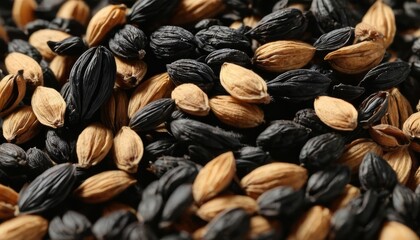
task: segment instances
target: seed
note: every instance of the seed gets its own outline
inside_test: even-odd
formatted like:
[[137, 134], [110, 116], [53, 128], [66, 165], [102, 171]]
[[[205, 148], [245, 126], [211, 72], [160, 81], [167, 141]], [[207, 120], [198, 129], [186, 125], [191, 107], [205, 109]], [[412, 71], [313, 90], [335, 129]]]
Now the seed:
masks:
[[111, 130], [99, 123], [93, 123], [85, 128], [80, 134], [77, 139], [76, 150], [79, 166], [83, 168], [88, 168], [96, 165], [103, 160], [108, 153], [111, 149], [113, 143], [112, 140], [113, 136]]
[[201, 205], [196, 214], [202, 219], [206, 221], [210, 221], [214, 218], [220, 213], [227, 209], [232, 208], [243, 208], [248, 214], [252, 215], [257, 211], [258, 207], [256, 201], [252, 198], [246, 196], [234, 195], [221, 195], [223, 196], [216, 197], [212, 199]]
[[31, 106], [23, 106], [19, 107], [5, 118], [2, 126], [3, 132], [3, 136], [8, 142], [12, 142], [18, 144], [26, 142], [33, 138], [39, 133], [41, 129], [41, 125], [33, 111]]
[[349, 103], [345, 101], [340, 99], [327, 96], [320, 96], [315, 99], [314, 103], [314, 107], [316, 114], [321, 120], [324, 123], [328, 126], [335, 129], [343, 131], [350, 131], [354, 130], [357, 126], [358, 113], [354, 106]]
[[289, 240], [309, 240], [320, 239], [318, 240], [324, 239], [328, 234], [330, 226], [331, 214], [327, 208], [318, 205], [308, 209], [310, 210], [300, 217], [293, 227], [287, 238]]
[[17, 0], [13, 2], [12, 13], [11, 11], [13, 20], [19, 28], [24, 28], [26, 24], [34, 20], [35, 20], [35, 10], [37, 7], [38, 3], [34, 0], [27, 1], [23, 0]]
[[223, 1], [219, 0], [203, 0], [199, 1], [195, 0], [180, 0], [178, 6], [174, 9], [175, 14], [171, 17], [170, 23], [173, 25], [182, 25], [195, 22], [199, 20], [212, 17], [223, 11], [225, 8]]
[[72, 1], [67, 1], [61, 6], [56, 15], [56, 17], [58, 17], [66, 19], [73, 19], [77, 21], [81, 24], [86, 26], [89, 20], [90, 10], [89, 6], [83, 1], [71, 0]]
[[35, 90], [32, 96], [31, 100], [31, 104], [33, 108], [34, 113], [41, 124], [54, 128], [61, 128], [64, 124], [64, 117], [66, 108], [66, 104], [60, 93], [55, 90], [56, 89], [40, 86], [38, 86]]
[[[26, 81], [29, 84], [33, 87], [40, 86], [44, 85], [43, 72], [40, 65], [32, 58], [26, 55], [16, 52], [12, 52], [14, 53], [9, 53], [6, 57], [4, 61], [7, 71], [10, 73], [18, 75], [23, 74], [23, 77]], [[19, 72], [23, 70], [22, 74]]]
[[15, 109], [25, 96], [26, 90], [26, 81], [23, 76], [23, 71], [19, 70], [17, 74], [11, 75], [13, 74], [6, 75], [0, 82], [0, 95], [2, 96], [0, 99], [0, 117], [3, 117], [7, 115]]
[[48, 221], [41, 216], [31, 215], [22, 215], [4, 222], [0, 226], [0, 234], [4, 240], [25, 239], [32, 240], [36, 240], [43, 239], [47, 232], [48, 228]]
[[144, 151], [142, 139], [129, 127], [123, 126], [115, 136], [114, 139], [112, 151], [113, 155], [114, 161], [118, 169], [123, 170], [129, 173], [137, 173], [138, 165], [143, 156]]
[[206, 93], [201, 90], [200, 88], [195, 85], [190, 83], [185, 83], [187, 84], [182, 84], [178, 86], [172, 91], [171, 96], [178, 108], [187, 113], [192, 115], [199, 116], [207, 116], [210, 110], [209, 101]]
[[56, 42], [61, 41], [72, 36], [62, 31], [50, 29], [41, 29], [31, 34], [29, 38], [29, 43], [35, 47], [47, 61], [51, 61], [54, 57], [56, 55], [50, 48], [47, 43], [48, 41], [52, 41]]

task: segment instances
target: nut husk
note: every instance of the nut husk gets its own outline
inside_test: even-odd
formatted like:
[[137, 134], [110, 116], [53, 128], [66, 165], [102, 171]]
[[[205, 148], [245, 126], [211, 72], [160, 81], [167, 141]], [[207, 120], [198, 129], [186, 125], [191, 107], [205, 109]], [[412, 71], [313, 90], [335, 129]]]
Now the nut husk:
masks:
[[123, 89], [130, 89], [136, 87], [144, 77], [147, 71], [147, 65], [144, 61], [140, 60], [128, 60], [116, 57], [115, 56], [116, 68], [117, 66], [116, 86]]
[[47, 44], [48, 41], [58, 42], [72, 36], [69, 34], [58, 30], [48, 29], [41, 29], [31, 34], [29, 38], [29, 43], [37, 49], [41, 54], [43, 58], [47, 61], [51, 61], [56, 55]]
[[57, 13], [56, 16], [57, 17], [65, 19], [72, 19], [77, 21], [83, 25], [86, 26], [89, 20], [90, 16], [90, 10], [89, 6], [84, 2], [86, 1], [73, 0], [69, 0], [64, 2], [64, 3], [60, 8]]
[[291, 232], [287, 238], [287, 240], [322, 240], [326, 238], [329, 232], [330, 228], [330, 223], [331, 215], [330, 211], [326, 208], [322, 206], [317, 205], [309, 209], [309, 211], [302, 215], [292, 228]]
[[0, 117], [3, 117], [7, 115], [15, 109], [25, 96], [26, 90], [26, 81], [23, 76], [23, 70], [19, 70], [16, 74], [10, 74], [5, 76], [0, 82]]

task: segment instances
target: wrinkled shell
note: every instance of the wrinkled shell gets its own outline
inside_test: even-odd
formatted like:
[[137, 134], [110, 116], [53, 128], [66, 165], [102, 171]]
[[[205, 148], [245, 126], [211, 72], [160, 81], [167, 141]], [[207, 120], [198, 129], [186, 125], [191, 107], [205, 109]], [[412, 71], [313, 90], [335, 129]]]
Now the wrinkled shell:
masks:
[[22, 106], [9, 115], [4, 119], [2, 127], [3, 129], [3, 137], [9, 142], [13, 142], [16, 144], [20, 144], [26, 142], [31, 139], [37, 134], [38, 134], [41, 129], [41, 125], [33, 111], [31, 106]]
[[206, 221], [211, 221], [215, 217], [221, 212], [227, 209], [239, 207], [242, 208], [250, 214], [254, 214], [257, 210], [258, 206], [254, 199], [246, 196], [236, 195], [226, 195], [224, 196], [220, 196], [213, 199], [205, 203], [198, 209], [196, 214], [202, 219]]
[[299, 219], [295, 224], [291, 232], [287, 238], [287, 240], [322, 240], [326, 238], [330, 229], [330, 223], [331, 215], [330, 211], [326, 208], [321, 206], [314, 206]]
[[23, 77], [30, 85], [35, 86], [40, 86], [44, 84], [43, 76], [43, 72], [40, 65], [32, 58], [24, 54], [16, 52], [12, 52], [7, 55], [4, 61], [7, 71], [12, 74], [18, 74], [23, 69]]
[[400, 183], [405, 185], [408, 181], [411, 173], [412, 165], [412, 160], [408, 149], [406, 148], [401, 148], [390, 152], [389, 152], [383, 155], [383, 157], [394, 170]]
[[0, 224], [0, 235], [3, 240], [15, 240], [19, 239], [32, 240], [40, 240], [44, 237], [47, 232], [48, 228], [48, 221], [41, 216], [31, 215], [22, 215], [9, 220]]
[[71, 0], [64, 2], [64, 3], [57, 12], [56, 17], [58, 17], [66, 19], [73, 19], [77, 21], [83, 25], [85, 25], [88, 23], [90, 15], [90, 9], [88, 5], [83, 1], [75, 0]]
[[48, 29], [41, 29], [31, 34], [29, 38], [29, 43], [37, 49], [41, 54], [45, 60], [50, 61], [56, 56], [56, 55], [47, 44], [48, 41], [58, 42], [72, 36], [67, 33], [58, 30]]

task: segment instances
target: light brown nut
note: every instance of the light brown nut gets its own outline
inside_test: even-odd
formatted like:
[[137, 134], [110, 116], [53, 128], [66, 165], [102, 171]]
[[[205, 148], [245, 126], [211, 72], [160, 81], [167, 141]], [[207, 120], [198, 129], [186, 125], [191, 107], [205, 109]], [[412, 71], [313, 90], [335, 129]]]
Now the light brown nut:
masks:
[[42, 240], [46, 234], [48, 229], [48, 221], [41, 216], [31, 215], [22, 215], [4, 222], [0, 226], [0, 235], [2, 240]]
[[358, 174], [360, 164], [362, 163], [364, 157], [367, 153], [371, 151], [380, 156], [384, 155], [381, 147], [376, 143], [372, 140], [368, 138], [361, 138], [353, 141], [346, 146], [345, 150], [340, 158], [337, 162], [345, 165], [349, 167], [353, 175], [354, 174]]
[[182, 25], [195, 22], [207, 18], [211, 18], [224, 11], [225, 7], [223, 1], [219, 0], [180, 0], [177, 6], [173, 12], [174, 13], [170, 20], [170, 25]]
[[329, 232], [330, 228], [330, 224], [331, 214], [328, 208], [321, 206], [315, 206], [311, 208], [306, 213], [302, 215], [292, 228], [292, 229], [287, 238], [287, 240], [322, 240], [326, 238]]
[[23, 29], [27, 23], [28, 23], [36, 19], [35, 15], [35, 11], [37, 7], [37, 3], [36, 0], [14, 0], [13, 3], [12, 12], [12, 16], [13, 20], [19, 28]]
[[66, 108], [66, 103], [60, 93], [54, 89], [48, 87], [38, 86], [35, 90], [33, 94], [31, 99], [31, 103], [33, 111], [40, 123], [46, 126], [53, 128], [61, 128], [64, 124], [64, 120]]
[[124, 171], [118, 170], [111, 170], [109, 171], [105, 171], [95, 175], [85, 180], [74, 192], [75, 197], [86, 203], [98, 203], [105, 202], [111, 199], [116, 196], [129, 187], [137, 182], [133, 177]]
[[105, 104], [101, 107], [100, 111], [101, 121], [106, 127], [110, 129], [115, 133], [119, 131], [123, 126], [127, 126], [129, 121], [128, 116], [128, 98], [126, 92], [118, 88], [114, 88], [113, 93]]
[[362, 22], [367, 23], [373, 26], [380, 32], [384, 35], [384, 40], [385, 48], [389, 47], [393, 41], [396, 31], [396, 23], [394, 13], [391, 7], [390, 7], [382, 1], [375, 1], [368, 10], [363, 17]]
[[147, 65], [144, 61], [140, 60], [126, 60], [121, 58], [115, 57], [115, 59], [117, 70], [116, 80], [115, 84], [120, 88], [125, 89], [130, 89], [138, 86], [140, 82], [144, 77], [147, 71]]
[[349, 74], [353, 74], [362, 73], [367, 71], [378, 65], [382, 60], [385, 53], [385, 49], [382, 43], [375, 42], [371, 41], [364, 41], [352, 45], [343, 47], [339, 49], [329, 53], [324, 57], [324, 60], [328, 61], [333, 68], [338, 71], [344, 73]]
[[415, 232], [408, 227], [398, 222], [392, 221], [388, 221], [383, 224], [382, 228], [379, 233], [379, 240], [396, 240], [394, 239], [403, 240], [418, 240], [420, 239]]
[[248, 235], [248, 239], [257, 239], [264, 238], [265, 235], [270, 233], [271, 232], [277, 232], [281, 231], [281, 225], [276, 222], [271, 221], [271, 223], [269, 220], [262, 216], [257, 215], [250, 218], [250, 229]]
[[230, 184], [234, 177], [236, 172], [236, 163], [232, 152], [227, 152], [218, 156], [206, 164], [199, 172], [193, 183], [192, 187], [192, 191], [195, 202], [200, 205], [204, 203], [214, 197], [227, 187]]
[[155, 100], [162, 98], [169, 97], [171, 93], [175, 86], [170, 79], [168, 73], [166, 72], [159, 74], [155, 75], [143, 82], [138, 86], [132, 94], [129, 102], [128, 109], [128, 113], [129, 119], [139, 110], [149, 103]]
[[126, 22], [126, 7], [123, 3], [118, 5], [109, 5], [104, 7], [97, 12], [90, 20], [86, 30], [86, 42], [90, 47], [99, 45], [100, 43], [105, 37], [113, 28]]
[[355, 36], [354, 43], [357, 43], [365, 41], [371, 41], [380, 43], [384, 46], [384, 35], [380, 32], [378, 30], [375, 26], [372, 25], [367, 23], [361, 22], [355, 26]]
[[316, 114], [320, 119], [324, 123], [328, 126], [334, 129], [344, 131], [350, 131], [354, 130], [357, 126], [358, 113], [353, 105], [341, 99], [327, 96], [320, 96], [315, 99], [314, 103], [314, 107]]
[[72, 36], [67, 33], [58, 30], [48, 29], [41, 29], [31, 34], [29, 38], [29, 43], [37, 49], [41, 54], [46, 61], [51, 61], [56, 55], [50, 48], [46, 42], [51, 41], [58, 42]]
[[308, 176], [307, 170], [304, 168], [295, 164], [290, 163], [278, 162], [274, 162], [262, 166], [255, 169], [241, 179], [241, 184], [247, 195], [255, 199], [257, 199], [260, 195], [266, 191], [279, 186], [288, 186], [292, 187], [297, 190], [303, 187], [307, 180]]
[[247, 196], [235, 195], [222, 195], [224, 196], [219, 196], [212, 199], [203, 204], [197, 211], [197, 215], [202, 219], [206, 221], [211, 221], [215, 217], [221, 212], [227, 209], [239, 207], [244, 209], [246, 211], [251, 215], [257, 211], [258, 207], [257, 203], [256, 203], [255, 199], [251, 198]]
[[138, 165], [143, 156], [144, 150], [143, 143], [139, 135], [130, 128], [124, 125], [119, 131], [114, 138], [112, 152], [114, 161], [118, 169], [125, 171], [129, 173], [137, 173]]
[[207, 116], [210, 110], [209, 101], [207, 94], [198, 87], [197, 85], [189, 83], [185, 83], [187, 84], [182, 84], [178, 86], [173, 90], [171, 94], [171, 98], [174, 99], [175, 103], [179, 109], [189, 114], [197, 116]]
[[26, 81], [23, 76], [23, 70], [19, 70], [16, 74], [10, 74], [5, 76], [0, 82], [0, 117], [3, 117], [7, 115], [15, 109], [25, 96], [26, 90]]
[[19, 74], [19, 71], [23, 70], [23, 76], [26, 81], [30, 86], [34, 87], [38, 86], [42, 86], [44, 82], [43, 79], [43, 72], [41, 66], [32, 58], [24, 54], [17, 52], [12, 52], [7, 55], [4, 61], [7, 71], [12, 74]]
[[64, 2], [64, 3], [57, 12], [56, 17], [66, 19], [70, 19], [75, 20], [81, 24], [85, 26], [86, 26], [89, 20], [90, 16], [90, 10], [89, 6], [84, 2], [86, 1], [74, 0], [69, 0]]
[[393, 169], [395, 172], [400, 183], [405, 185], [408, 181], [410, 177], [413, 162], [409, 152], [408, 148], [400, 148], [393, 151], [387, 153], [383, 155], [383, 157]]
[[212, 111], [219, 120], [224, 123], [228, 125], [240, 128], [251, 128], [256, 127], [264, 122], [264, 113], [261, 108], [254, 104], [243, 102], [234, 98], [230, 96], [220, 95], [222, 96], [216, 96], [210, 99], [210, 107]]
[[78, 159], [79, 166], [83, 168], [88, 168], [97, 164], [103, 160], [110, 150], [112, 146], [113, 142], [113, 136], [112, 131], [107, 128], [99, 123], [93, 123], [88, 126], [82, 131], [78, 137], [76, 144], [76, 151]]
[[220, 75], [220, 80], [221, 84], [228, 93], [233, 97], [244, 102], [253, 103], [262, 103], [266, 104], [270, 102], [270, 97], [267, 92], [267, 85], [265, 81], [261, 77], [251, 70], [245, 68], [241, 66], [231, 63], [224, 63], [221, 68]]
[[53, 73], [60, 85], [63, 85], [68, 81], [71, 69], [75, 62], [76, 62], [77, 58], [72, 56], [60, 56], [58, 55], [54, 57], [50, 63], [49, 67]]
[[301, 68], [308, 64], [312, 59], [316, 51], [316, 50], [313, 46], [303, 42], [295, 41], [291, 41], [281, 40], [267, 43], [257, 48], [254, 55], [253, 60], [254, 63], [257, 67], [267, 71], [274, 72], [283, 72], [296, 69]]
[[24, 143], [28, 141], [34, 137], [39, 133], [41, 129], [41, 125], [33, 111], [31, 106], [21, 106], [16, 109], [4, 119], [2, 127], [3, 131], [3, 136], [8, 142], [12, 142], [16, 144], [20, 144]]

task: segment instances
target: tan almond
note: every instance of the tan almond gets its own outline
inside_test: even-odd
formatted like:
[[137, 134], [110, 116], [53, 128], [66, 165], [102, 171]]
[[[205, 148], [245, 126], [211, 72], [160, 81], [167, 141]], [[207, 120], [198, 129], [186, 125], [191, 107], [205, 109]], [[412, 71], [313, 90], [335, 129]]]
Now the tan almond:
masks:
[[413, 162], [409, 152], [408, 148], [401, 148], [387, 153], [383, 155], [383, 157], [393, 169], [395, 172], [400, 183], [405, 185], [408, 181], [410, 177]]
[[22, 29], [26, 26], [26, 24], [36, 19], [35, 15], [35, 11], [37, 7], [37, 3], [36, 0], [15, 0], [13, 1], [12, 12], [12, 16], [13, 20], [18, 27]]
[[170, 80], [169, 76], [167, 72], [155, 75], [143, 82], [134, 90], [129, 101], [128, 110], [128, 115], [130, 119], [137, 111], [141, 109], [149, 103], [156, 100], [170, 96], [172, 91], [175, 87], [171, 80]]
[[3, 131], [3, 136], [8, 142], [12, 142], [16, 144], [21, 144], [26, 142], [30, 140], [36, 136], [41, 130], [41, 125], [33, 111], [31, 106], [23, 106], [19, 107], [4, 119], [2, 127]]
[[19, 70], [16, 74], [10, 74], [5, 76], [0, 82], [0, 117], [4, 117], [14, 110], [22, 100], [24, 98], [26, 91], [26, 81], [23, 76], [23, 70]]
[[230, 184], [234, 177], [236, 172], [236, 164], [234, 156], [232, 152], [227, 152], [218, 156], [206, 164], [199, 172], [193, 183], [192, 188], [193, 195], [195, 202], [200, 205], [204, 203], [214, 197], [227, 187]]
[[114, 161], [118, 169], [123, 170], [129, 173], [137, 173], [138, 165], [143, 156], [144, 150], [143, 143], [139, 135], [130, 128], [124, 125], [119, 131], [114, 138], [112, 152]]
[[267, 85], [265, 81], [261, 77], [251, 70], [235, 64], [231, 63], [224, 63], [221, 68], [220, 75], [220, 80], [221, 84], [228, 93], [233, 97], [244, 102], [251, 103], [261, 103], [268, 104], [271, 99], [267, 92]]
[[380, 32], [384, 35], [385, 48], [389, 47], [393, 41], [394, 37], [396, 33], [396, 22], [395, 18], [394, 13], [391, 7], [386, 4], [381, 0], [377, 0], [368, 10], [363, 17], [362, 20], [363, 23], [367, 23], [373, 26]]
[[100, 203], [105, 202], [111, 199], [116, 196], [129, 187], [137, 182], [133, 177], [124, 171], [120, 170], [112, 170], [108, 171], [104, 171], [89, 178], [84, 181], [74, 192], [75, 197], [86, 203]]
[[225, 124], [239, 128], [251, 128], [256, 127], [264, 122], [264, 113], [261, 108], [254, 104], [243, 102], [234, 98], [230, 96], [224, 96], [216, 96], [210, 99], [210, 107], [212, 111], [219, 120]]
[[144, 77], [147, 71], [147, 65], [144, 61], [140, 60], [128, 60], [116, 57], [115, 58], [116, 65], [117, 71], [116, 80], [115, 84], [120, 88], [125, 89], [130, 89], [138, 86], [140, 82]]
[[316, 50], [313, 46], [303, 42], [295, 41], [279, 40], [281, 41], [276, 41], [267, 43], [257, 48], [254, 55], [253, 60], [254, 63], [257, 67], [270, 72], [284, 72], [290, 70], [298, 69], [303, 67], [309, 63], [312, 59], [316, 51]]
[[74, 0], [69, 0], [64, 2], [64, 3], [59, 9], [56, 15], [56, 17], [66, 19], [71, 19], [76, 21], [85, 26], [86, 26], [89, 20], [90, 16], [90, 10], [89, 6], [84, 2], [86, 1]]
[[207, 116], [210, 110], [209, 101], [207, 94], [198, 87], [197, 85], [189, 83], [185, 83], [187, 84], [182, 84], [178, 86], [172, 91], [171, 96], [178, 108], [187, 113], [192, 115], [199, 116]]
[[340, 72], [348, 74], [356, 74], [365, 72], [371, 69], [379, 64], [382, 60], [385, 53], [385, 49], [382, 43], [375, 42], [371, 41], [364, 41], [359, 43], [348, 46], [343, 47], [339, 49], [329, 53], [324, 57], [324, 60], [328, 61], [332, 67], [334, 69]]
[[287, 238], [287, 240], [324, 240], [327, 236], [329, 232], [330, 228], [331, 213], [328, 208], [321, 206], [313, 206], [302, 216], [299, 219], [294, 225], [292, 229]]
[[386, 124], [381, 124], [373, 126], [369, 129], [369, 133], [372, 139], [380, 145], [386, 150], [391, 150], [407, 146], [410, 144], [410, 140], [408, 136], [401, 130], [397, 127]]
[[129, 121], [128, 116], [128, 98], [126, 92], [118, 88], [114, 88], [113, 92], [106, 103], [102, 105], [100, 111], [101, 121], [106, 127], [110, 129], [115, 133], [119, 131], [123, 126], [127, 126]]
[[395, 221], [388, 221], [383, 224], [383, 225], [380, 231], [379, 230], [379, 235], [378, 239], [381, 240], [397, 240], [395, 239], [402, 240], [418, 240], [420, 239], [414, 231], [405, 225]]
[[64, 124], [64, 120], [66, 108], [66, 104], [63, 98], [59, 92], [52, 88], [40, 86], [38, 86], [35, 90], [33, 94], [31, 99], [31, 103], [34, 113], [41, 124], [48, 126], [52, 128], [61, 128]]
[[41, 29], [31, 34], [29, 38], [29, 43], [37, 49], [41, 54], [46, 61], [51, 61], [56, 55], [50, 48], [46, 42], [51, 41], [58, 42], [70, 37], [71, 37], [71, 35], [67, 33], [58, 30], [48, 29]]
[[21, 215], [6, 221], [0, 224], [0, 235], [2, 240], [42, 240], [46, 234], [48, 229], [48, 221], [41, 216], [33, 215]]
[[23, 76], [28, 84], [34, 87], [38, 86], [42, 86], [44, 82], [43, 79], [43, 72], [41, 66], [32, 58], [24, 54], [17, 52], [12, 52], [7, 55], [4, 61], [6, 68], [9, 73], [19, 75], [19, 72], [23, 70]]
[[306, 169], [298, 165], [290, 163], [278, 162], [274, 162], [272, 163], [266, 164], [253, 170], [241, 179], [241, 184], [247, 195], [255, 199], [256, 199], [263, 193], [273, 188], [280, 186], [289, 186], [297, 190], [303, 187], [306, 182], [308, 178], [308, 174]]
[[341, 99], [327, 96], [320, 96], [315, 99], [314, 103], [314, 107], [316, 114], [320, 119], [324, 123], [328, 126], [334, 129], [342, 131], [350, 131], [355, 130], [357, 126], [358, 113], [353, 105]]
[[118, 5], [109, 5], [104, 7], [97, 12], [90, 20], [86, 30], [86, 42], [90, 47], [99, 45], [100, 43], [113, 28], [126, 22], [126, 7], [123, 3]]
[[214, 218], [220, 213], [227, 209], [232, 208], [242, 208], [251, 215], [252, 215], [257, 211], [258, 207], [257, 203], [256, 203], [255, 199], [251, 198], [247, 196], [235, 195], [222, 195], [224, 196], [219, 196], [212, 199], [201, 205], [196, 214], [202, 219], [206, 221], [210, 221]]
[[79, 166], [83, 168], [88, 168], [96, 165], [103, 160], [110, 150], [111, 150], [113, 142], [113, 136], [112, 131], [107, 128], [103, 125], [99, 123], [93, 123], [88, 126], [82, 131], [78, 137], [76, 144], [76, 151], [78, 159]]
[[196, 22], [200, 20], [213, 17], [220, 13], [224, 11], [225, 7], [223, 1], [219, 0], [180, 0], [177, 6], [173, 12], [174, 13], [170, 20], [170, 25], [182, 25]]
[[361, 164], [365, 155], [369, 152], [373, 152], [381, 157], [383, 155], [383, 151], [381, 147], [371, 139], [367, 138], [361, 138], [353, 141], [347, 145], [343, 153], [338, 162], [345, 165], [349, 167], [353, 175], [354, 174], [358, 174], [360, 164]]

